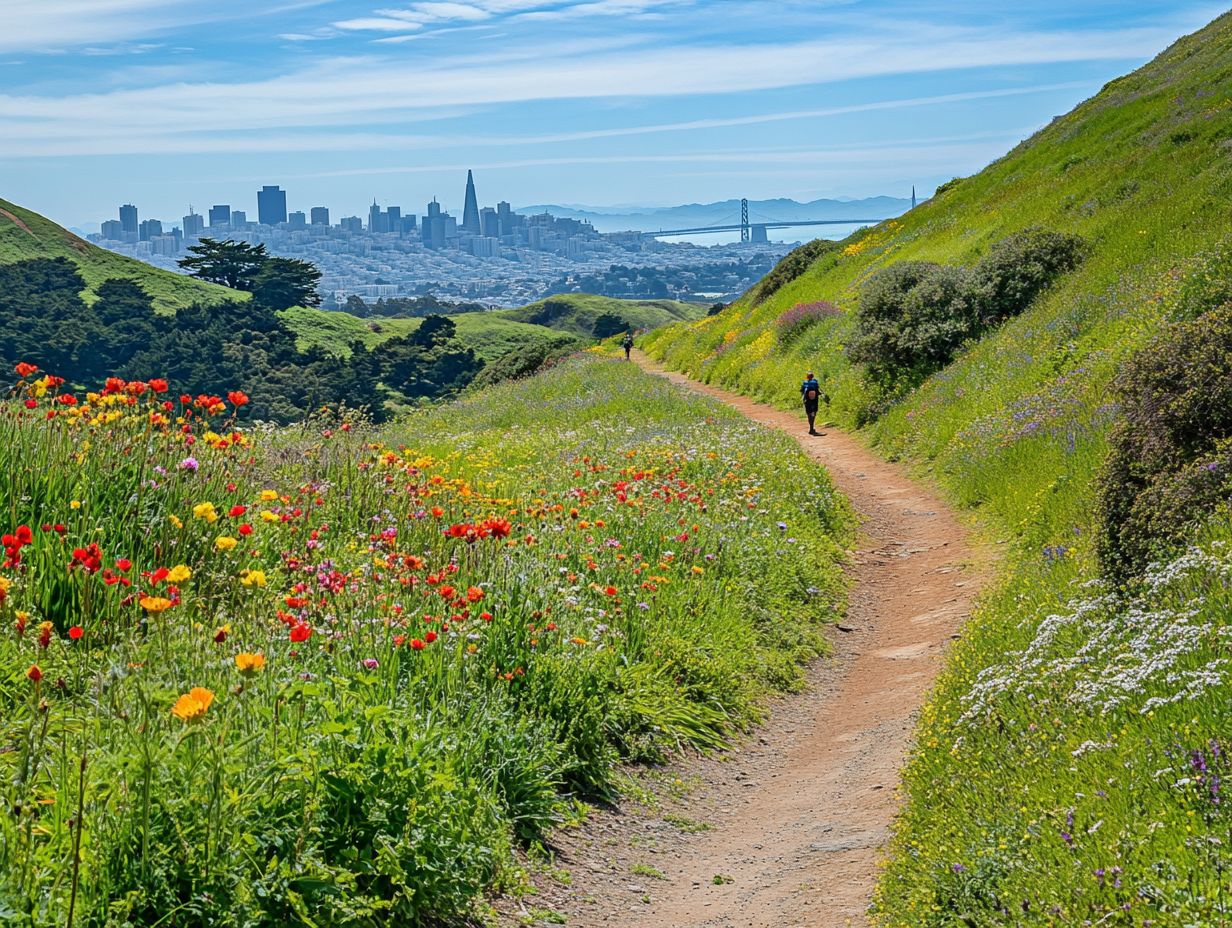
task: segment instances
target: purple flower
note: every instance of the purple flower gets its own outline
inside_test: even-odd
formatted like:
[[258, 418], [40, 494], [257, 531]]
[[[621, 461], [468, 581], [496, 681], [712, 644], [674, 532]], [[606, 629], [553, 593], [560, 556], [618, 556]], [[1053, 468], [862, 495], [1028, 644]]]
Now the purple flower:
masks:
[[365, 658], [362, 663], [364, 668], [368, 670], [374, 670], [379, 667], [379, 663], [377, 659], [373, 658]]
[[179, 470], [195, 473], [199, 470], [199, 463], [195, 457], [189, 456], [180, 462], [179, 466]]

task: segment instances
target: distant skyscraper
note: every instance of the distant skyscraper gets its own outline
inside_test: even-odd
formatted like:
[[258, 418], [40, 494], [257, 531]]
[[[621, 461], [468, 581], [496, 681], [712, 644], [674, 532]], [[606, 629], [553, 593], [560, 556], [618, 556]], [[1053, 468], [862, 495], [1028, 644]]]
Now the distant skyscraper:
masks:
[[230, 218], [230, 224], [233, 228], [237, 229], [247, 224], [246, 211], [232, 210]]
[[147, 219], [139, 223], [139, 241], [149, 241], [154, 238], [163, 235], [162, 222], [156, 219]]
[[312, 207], [310, 213], [310, 220], [312, 225], [322, 225], [326, 226], [330, 225], [330, 216], [328, 207]]
[[500, 223], [497, 211], [487, 206], [480, 211], [480, 216], [481, 234], [485, 237], [497, 237], [501, 234], [500, 229]]
[[231, 220], [231, 207], [227, 204], [214, 205], [208, 212], [209, 226], [212, 228], [229, 225]]
[[118, 220], [108, 220], [101, 223], [101, 234], [103, 239], [113, 241], [121, 241], [123, 237], [123, 224]]
[[136, 206], [129, 204], [124, 204], [119, 209], [119, 220], [122, 227], [122, 231], [126, 233], [137, 234], [139, 230], [138, 214], [138, 210]]
[[476, 235], [481, 233], [481, 224], [476, 192], [472, 172], [468, 169], [463, 216], [460, 228], [465, 232]]
[[288, 227], [293, 230], [304, 230], [307, 226], [307, 215], [301, 211], [296, 211], [288, 213], [287, 223]]
[[356, 215], [351, 217], [345, 217], [340, 220], [339, 227], [344, 231], [352, 233], [359, 233], [363, 231], [363, 222], [361, 218]]
[[369, 233], [374, 233], [387, 232], [387, 217], [374, 199], [369, 211], [368, 229]]
[[205, 227], [205, 222], [204, 217], [194, 212], [190, 204], [190, 210], [189, 214], [184, 216], [182, 220], [184, 236], [189, 238], [201, 235]]
[[258, 218], [261, 225], [276, 226], [287, 221], [286, 193], [277, 186], [270, 186], [266, 185], [257, 193], [258, 205]]
[[401, 208], [398, 206], [389, 206], [385, 212], [385, 222], [384, 220], [385, 231], [392, 233], [401, 233]]

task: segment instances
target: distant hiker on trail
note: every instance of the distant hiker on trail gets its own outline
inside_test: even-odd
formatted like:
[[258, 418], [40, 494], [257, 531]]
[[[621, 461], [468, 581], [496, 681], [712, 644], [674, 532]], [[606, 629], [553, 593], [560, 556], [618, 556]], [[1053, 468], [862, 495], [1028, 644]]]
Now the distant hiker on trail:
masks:
[[626, 360], [630, 360], [631, 356], [631, 351], [634, 345], [634, 339], [631, 332], [627, 332], [622, 340], [622, 346], [625, 352]]
[[[820, 384], [815, 377], [814, 372], [810, 371], [801, 386], [801, 393], [809, 425], [809, 435], [825, 434], [816, 432], [815, 421], [820, 401], [823, 397]], [[829, 403], [829, 397], [825, 396], [825, 401]]]

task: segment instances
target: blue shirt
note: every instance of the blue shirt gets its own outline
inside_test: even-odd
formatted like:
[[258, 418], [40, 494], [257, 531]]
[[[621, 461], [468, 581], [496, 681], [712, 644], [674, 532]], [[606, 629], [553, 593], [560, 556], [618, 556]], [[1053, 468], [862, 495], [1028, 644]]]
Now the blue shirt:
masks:
[[803, 381], [801, 388], [801, 392], [802, 396], [806, 395], [809, 390], [817, 391], [818, 397], [820, 397], [821, 391], [819, 382], [814, 378]]

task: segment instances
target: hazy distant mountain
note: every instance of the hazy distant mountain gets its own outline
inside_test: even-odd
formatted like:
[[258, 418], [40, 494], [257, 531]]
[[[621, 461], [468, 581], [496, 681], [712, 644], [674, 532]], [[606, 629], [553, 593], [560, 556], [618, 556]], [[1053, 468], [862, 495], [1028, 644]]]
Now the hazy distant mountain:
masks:
[[[706, 204], [690, 204], [667, 207], [620, 208], [546, 204], [518, 207], [516, 211], [526, 214], [548, 213], [561, 218], [572, 218], [590, 221], [599, 232], [607, 232], [628, 230], [651, 231], [662, 229], [736, 224], [740, 219], [740, 203], [739, 198]], [[803, 203], [791, 199], [749, 200], [750, 222], [823, 219], [877, 220], [899, 215], [910, 208], [911, 199], [885, 196], [860, 199], [820, 199]]]

